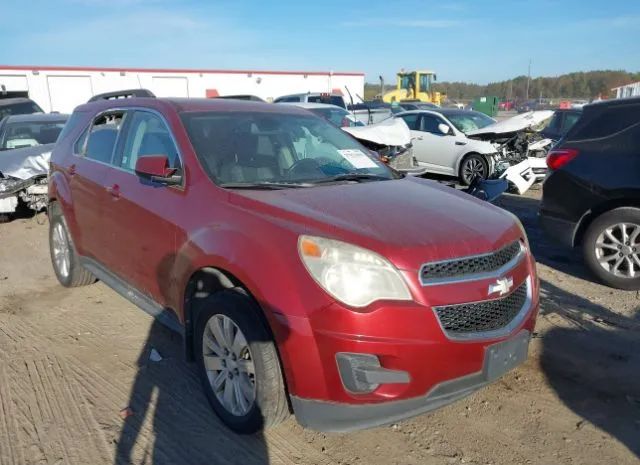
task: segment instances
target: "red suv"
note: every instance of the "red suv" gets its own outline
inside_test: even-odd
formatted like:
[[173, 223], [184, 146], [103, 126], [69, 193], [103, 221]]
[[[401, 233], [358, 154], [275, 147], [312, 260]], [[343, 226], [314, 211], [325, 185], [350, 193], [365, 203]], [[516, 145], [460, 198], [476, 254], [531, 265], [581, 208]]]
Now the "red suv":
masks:
[[524, 361], [538, 308], [538, 283], [534, 262], [521, 224], [509, 213], [438, 183], [401, 175], [391, 170], [346, 133], [305, 110], [291, 106], [228, 100], [132, 98], [98, 99], [75, 109], [52, 154], [49, 188], [50, 248], [55, 273], [63, 286], [89, 285], [98, 279], [183, 334], [187, 358], [196, 361], [207, 397], [216, 413], [234, 431], [247, 433], [279, 423], [292, 411], [302, 425], [326, 431], [347, 431], [396, 421], [437, 408], [476, 391]]

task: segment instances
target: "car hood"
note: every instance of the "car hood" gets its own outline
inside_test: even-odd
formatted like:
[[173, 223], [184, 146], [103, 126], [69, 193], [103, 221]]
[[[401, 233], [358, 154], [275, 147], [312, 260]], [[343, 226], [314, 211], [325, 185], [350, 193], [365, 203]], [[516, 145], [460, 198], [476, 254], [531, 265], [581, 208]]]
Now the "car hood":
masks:
[[230, 201], [252, 212], [258, 212], [298, 233], [324, 236], [356, 244], [373, 250], [391, 259], [401, 269], [417, 269], [423, 262], [484, 253], [499, 248], [507, 241], [521, 236], [520, 228], [512, 214], [450, 187], [419, 178], [407, 177], [397, 180], [346, 184], [270, 191], [236, 190], [230, 191]]
[[411, 134], [409, 128], [403, 120], [399, 118], [389, 118], [384, 121], [366, 126], [354, 127], [345, 127], [341, 129], [349, 133], [357, 139], [372, 142], [376, 144], [390, 146], [407, 146], [411, 141]]
[[487, 126], [482, 128], [470, 131], [465, 134], [469, 137], [490, 140], [494, 138], [500, 138], [512, 133], [535, 127], [552, 117], [554, 111], [534, 111], [523, 113]]
[[11, 177], [24, 180], [37, 176], [44, 175], [48, 173], [51, 152], [55, 144], [43, 144], [43, 145], [0, 151], [0, 173], [6, 177]]

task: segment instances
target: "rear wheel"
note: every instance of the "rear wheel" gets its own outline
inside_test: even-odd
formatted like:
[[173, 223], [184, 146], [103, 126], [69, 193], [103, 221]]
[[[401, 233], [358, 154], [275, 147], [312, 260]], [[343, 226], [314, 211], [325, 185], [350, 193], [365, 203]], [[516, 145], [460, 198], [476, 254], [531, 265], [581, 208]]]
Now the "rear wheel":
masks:
[[586, 265], [603, 283], [616, 288], [628, 290], [635, 290], [640, 289], [640, 209], [629, 207], [615, 209], [603, 214], [594, 220], [586, 231], [583, 242], [583, 249]]
[[486, 160], [482, 155], [473, 153], [466, 156], [461, 163], [459, 177], [462, 184], [467, 186], [470, 185], [474, 178], [485, 179], [488, 177], [488, 172], [489, 168]]
[[76, 252], [64, 218], [58, 205], [53, 203], [48, 211], [50, 215], [49, 220], [50, 225], [49, 234], [50, 255], [55, 274], [60, 284], [66, 287], [78, 287], [94, 283], [97, 279], [79, 263], [79, 258]]
[[214, 411], [229, 428], [239, 433], [249, 434], [278, 424], [289, 416], [288, 401], [276, 348], [269, 331], [265, 328], [258, 307], [239, 289], [231, 289], [216, 293], [195, 303], [198, 316], [195, 334], [195, 351], [199, 372], [205, 393]]

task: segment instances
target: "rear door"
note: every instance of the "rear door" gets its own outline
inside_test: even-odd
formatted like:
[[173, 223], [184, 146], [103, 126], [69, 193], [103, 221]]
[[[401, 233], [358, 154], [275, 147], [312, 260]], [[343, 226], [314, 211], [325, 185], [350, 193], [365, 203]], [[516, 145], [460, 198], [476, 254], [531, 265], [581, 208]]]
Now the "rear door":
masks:
[[184, 207], [185, 191], [183, 185], [169, 186], [139, 177], [134, 170], [137, 159], [146, 155], [168, 155], [171, 167], [178, 169], [179, 174], [184, 174], [181, 159], [168, 125], [160, 114], [150, 110], [135, 109], [128, 114], [126, 128], [116, 150], [117, 154], [113, 166], [106, 175], [105, 182], [111, 192], [111, 198], [105, 210], [108, 223], [107, 245], [113, 257], [109, 267], [113, 272], [140, 291], [160, 304], [167, 304], [166, 292], [172, 281], [171, 272], [175, 258], [176, 216]]
[[73, 150], [74, 154], [63, 169], [68, 179], [73, 201], [73, 208], [78, 229], [74, 237], [79, 253], [101, 262], [105, 261], [108, 255], [106, 247], [107, 230], [105, 229], [104, 204], [110, 198], [105, 190], [104, 180], [114, 155], [114, 150], [121, 127], [122, 121], [122, 113], [108, 112], [95, 117], [90, 125], [73, 144]]

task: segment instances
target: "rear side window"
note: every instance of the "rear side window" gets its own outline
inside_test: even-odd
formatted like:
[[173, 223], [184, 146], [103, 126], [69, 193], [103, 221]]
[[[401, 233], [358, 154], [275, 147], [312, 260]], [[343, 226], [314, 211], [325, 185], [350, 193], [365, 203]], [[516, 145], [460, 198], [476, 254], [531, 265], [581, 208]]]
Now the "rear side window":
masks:
[[597, 112], [595, 116], [589, 118], [589, 111], [585, 111], [583, 120], [577, 123], [567, 136], [567, 140], [577, 141], [589, 139], [597, 139], [611, 136], [625, 130], [634, 125], [640, 123], [640, 104], [628, 104], [610, 107]]
[[86, 158], [91, 159], [105, 163], [112, 163], [115, 145], [124, 119], [124, 112], [115, 112], [101, 115], [95, 119], [89, 133], [84, 154]]
[[410, 130], [419, 130], [419, 125], [420, 115], [418, 114], [407, 114], [409, 115], [405, 115], [401, 116], [401, 117], [407, 125], [408, 126]]
[[120, 164], [122, 168], [132, 171], [135, 169], [135, 165], [139, 157], [151, 155], [166, 155], [169, 159], [169, 163], [171, 168], [181, 169], [181, 164], [177, 149], [167, 126], [159, 116], [153, 113], [145, 111], [135, 111], [131, 116], [129, 126]]

